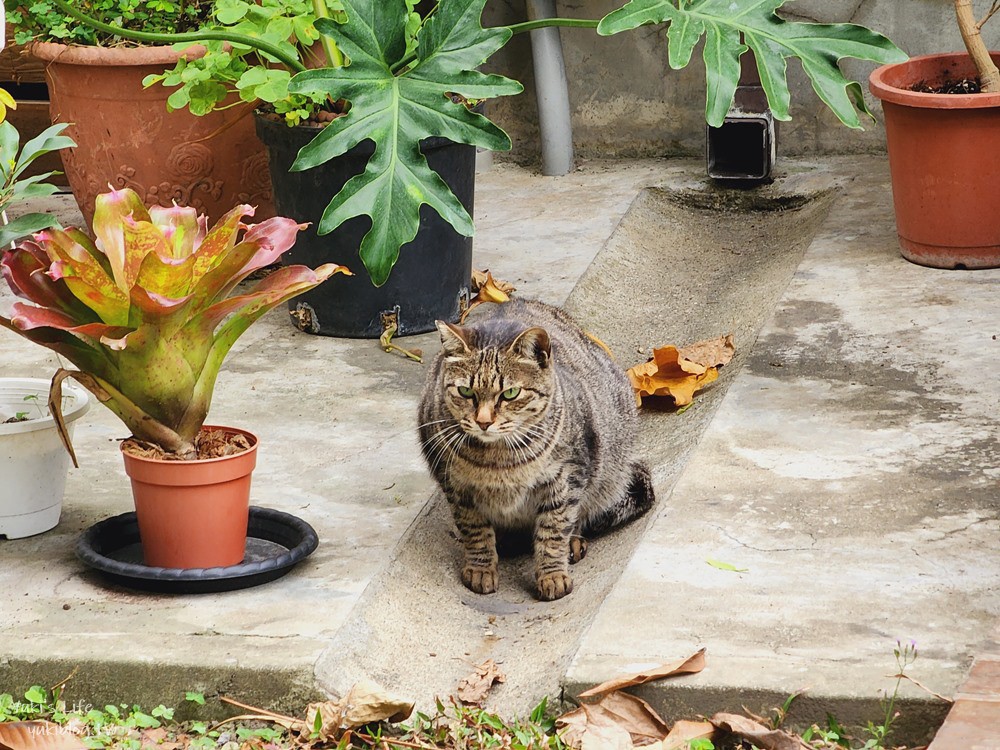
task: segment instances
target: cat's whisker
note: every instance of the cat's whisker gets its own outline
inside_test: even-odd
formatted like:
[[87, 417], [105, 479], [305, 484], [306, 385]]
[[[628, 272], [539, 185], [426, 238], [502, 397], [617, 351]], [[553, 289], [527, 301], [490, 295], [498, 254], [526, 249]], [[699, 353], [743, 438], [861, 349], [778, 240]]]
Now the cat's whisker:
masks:
[[422, 428], [437, 424], [454, 421], [453, 418], [446, 418], [442, 419], [430, 421], [417, 425], [417, 430]]

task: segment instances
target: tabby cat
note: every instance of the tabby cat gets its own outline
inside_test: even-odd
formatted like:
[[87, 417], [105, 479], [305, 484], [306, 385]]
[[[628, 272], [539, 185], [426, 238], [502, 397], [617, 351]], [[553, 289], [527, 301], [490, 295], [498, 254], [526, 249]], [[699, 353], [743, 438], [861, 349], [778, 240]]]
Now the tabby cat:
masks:
[[480, 594], [494, 593], [498, 587], [496, 530], [532, 529], [537, 593], [546, 601], [569, 595], [574, 586], [567, 566], [586, 554], [585, 534], [599, 533], [639, 516], [651, 507], [654, 497], [648, 468], [632, 457], [637, 421], [634, 394], [622, 369], [561, 310], [536, 301], [514, 300], [491, 308], [489, 316], [466, 328], [438, 321], [443, 346], [429, 375], [419, 410], [420, 435], [424, 457], [449, 502], [466, 553], [461, 579], [468, 588]]

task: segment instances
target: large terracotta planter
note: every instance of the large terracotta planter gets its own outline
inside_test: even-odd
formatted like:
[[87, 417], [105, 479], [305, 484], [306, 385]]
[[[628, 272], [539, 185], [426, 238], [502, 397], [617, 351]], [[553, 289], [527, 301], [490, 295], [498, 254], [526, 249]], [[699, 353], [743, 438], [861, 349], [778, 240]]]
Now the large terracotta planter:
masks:
[[[909, 90], [914, 84], [925, 82], [932, 87], [944, 81], [978, 77], [975, 67], [966, 53], [919, 56], [903, 63], [881, 66], [870, 75], [870, 90], [882, 100], [898, 235], [903, 257], [916, 263], [939, 268], [1000, 268], [1000, 192], [996, 185], [1000, 170], [1000, 94], [957, 95], [922, 93]], [[992, 52], [993, 59], [1000, 64], [1000, 52]]]
[[255, 466], [258, 440], [254, 434], [236, 428], [204, 426], [205, 430], [218, 429], [245, 435], [253, 445], [249, 450], [232, 456], [196, 461], [167, 461], [138, 457], [122, 451], [126, 470], [131, 481], [145, 565], [153, 567], [192, 569], [234, 566], [243, 560], [247, 533], [251, 474]]
[[190, 205], [209, 216], [211, 224], [237, 204], [246, 203], [257, 206], [256, 220], [273, 216], [266, 152], [255, 134], [253, 116], [244, 105], [198, 117], [183, 109], [168, 113], [165, 102], [172, 90], [158, 84], [143, 90], [143, 77], [170, 69], [183, 54], [168, 47], [120, 47], [110, 48], [37, 43], [31, 45], [30, 52], [45, 62], [52, 121], [72, 123], [66, 132], [79, 146], [62, 152], [67, 178], [88, 225], [92, 222], [95, 197], [109, 186], [134, 188], [148, 205]]

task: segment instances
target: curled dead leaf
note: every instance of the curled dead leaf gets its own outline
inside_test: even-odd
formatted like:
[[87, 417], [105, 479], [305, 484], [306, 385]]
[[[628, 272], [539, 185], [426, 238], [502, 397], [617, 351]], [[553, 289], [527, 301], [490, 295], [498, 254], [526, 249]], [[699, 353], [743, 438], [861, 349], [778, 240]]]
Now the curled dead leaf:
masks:
[[78, 736], [71, 731], [57, 724], [46, 721], [26, 721], [23, 722], [0, 723], [0, 750], [85, 750], [86, 746]]
[[413, 702], [391, 695], [370, 681], [361, 681], [352, 687], [344, 697], [339, 700], [313, 703], [307, 707], [304, 727], [310, 738], [323, 741], [338, 740], [346, 731], [354, 729], [376, 722], [384, 721], [392, 723], [403, 721], [411, 715], [414, 706]]
[[761, 750], [809, 750], [809, 746], [798, 737], [780, 729], [771, 729], [747, 717], [735, 714], [717, 713], [710, 719], [711, 723], [719, 729], [730, 733], [751, 743]]
[[500, 671], [498, 666], [492, 659], [488, 659], [476, 668], [474, 672], [460, 680], [456, 691], [456, 695], [462, 703], [473, 705], [481, 704], [494, 684], [505, 682], [505, 675]]
[[635, 392], [637, 404], [641, 406], [644, 396], [671, 396], [678, 407], [690, 404], [696, 391], [717, 379], [718, 368], [731, 361], [735, 351], [731, 334], [710, 340], [698, 342], [681, 349], [671, 345], [654, 349], [652, 358], [648, 362], [629, 368], [627, 374]]
[[494, 279], [490, 271], [486, 270], [481, 271], [473, 270], [472, 275], [472, 292], [475, 296], [471, 300], [468, 307], [461, 316], [459, 323], [463, 323], [472, 309], [484, 303], [489, 302], [500, 304], [509, 301], [511, 294], [517, 289], [508, 282]]
[[705, 665], [705, 649], [701, 648], [692, 655], [654, 668], [608, 680], [579, 694], [579, 698], [590, 698], [606, 694], [618, 690], [677, 675], [697, 673], [703, 670]]
[[472, 291], [478, 294], [486, 289], [486, 295], [497, 298], [488, 301], [503, 302], [508, 300], [510, 295], [517, 289], [513, 285], [508, 282], [501, 280], [496, 280], [488, 269], [484, 269], [483, 271], [473, 270], [472, 275]]
[[669, 733], [669, 728], [650, 705], [636, 696], [621, 692], [612, 692], [601, 699], [598, 703], [586, 704], [556, 719], [556, 726], [563, 741], [571, 747], [586, 750], [593, 748], [609, 749], [643, 747], [664, 739]]
[[712, 739], [717, 729], [710, 721], [700, 721], [678, 720], [673, 726], [662, 742], [662, 750], [687, 750], [693, 740], [702, 739]]

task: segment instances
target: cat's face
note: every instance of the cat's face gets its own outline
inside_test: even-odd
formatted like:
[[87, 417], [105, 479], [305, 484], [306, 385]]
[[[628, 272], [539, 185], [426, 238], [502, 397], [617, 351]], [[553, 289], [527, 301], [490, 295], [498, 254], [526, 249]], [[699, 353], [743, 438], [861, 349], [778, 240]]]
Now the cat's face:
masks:
[[479, 441], [487, 443], [504, 441], [513, 448], [532, 437], [541, 437], [541, 427], [537, 426], [549, 406], [554, 383], [548, 334], [541, 328], [530, 328], [519, 334], [513, 341], [497, 346], [477, 347], [475, 331], [439, 322], [445, 356], [441, 385], [443, 397], [450, 412], [466, 434]]

